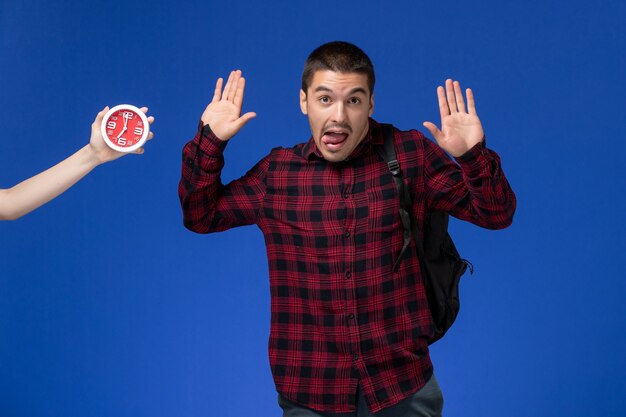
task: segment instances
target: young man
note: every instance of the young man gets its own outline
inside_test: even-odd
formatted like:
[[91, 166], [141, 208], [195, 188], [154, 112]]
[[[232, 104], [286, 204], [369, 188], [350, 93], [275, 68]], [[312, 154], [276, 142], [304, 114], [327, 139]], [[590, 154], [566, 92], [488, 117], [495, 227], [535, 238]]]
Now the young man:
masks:
[[[219, 176], [224, 163], [223, 152], [227, 142], [256, 114], [241, 114], [245, 83], [240, 71], [233, 71], [224, 87], [218, 78], [213, 99], [202, 115], [200, 128], [194, 139], [184, 147], [182, 174], [179, 190], [186, 228], [199, 233], [215, 232], [242, 225], [257, 224], [264, 234], [269, 262], [271, 299], [270, 363], [284, 416], [418, 416], [440, 416], [444, 401], [433, 374], [428, 348], [432, 324], [414, 244], [396, 272], [392, 266], [403, 245], [403, 229], [399, 216], [399, 201], [388, 167], [374, 149], [384, 143], [380, 125], [371, 118], [374, 106], [374, 71], [368, 56], [357, 47], [346, 42], [334, 42], [320, 46], [308, 57], [302, 77], [300, 108], [308, 118], [313, 136], [308, 141], [287, 149], [275, 149], [240, 179], [223, 186]], [[515, 208], [515, 197], [501, 169], [498, 156], [485, 147], [483, 130], [475, 109], [472, 91], [467, 89], [467, 108], [458, 82], [448, 81], [437, 92], [441, 114], [441, 130], [431, 122], [423, 123], [437, 140], [437, 145], [416, 131], [395, 131], [395, 149], [412, 196], [414, 216], [421, 225], [428, 211], [442, 211], [484, 227], [496, 229], [510, 225]], [[445, 153], [455, 157], [456, 164]]]
[[[0, 189], [0, 220], [14, 220], [21, 217], [53, 199], [68, 189], [99, 165], [117, 159], [125, 154], [113, 150], [106, 145], [100, 130], [101, 121], [109, 108], [105, 107], [102, 111], [98, 113], [92, 127], [90, 142], [71, 156], [45, 171], [18, 184], [9, 189]], [[143, 154], [143, 147], [133, 153]], [[155, 120], [151, 115], [148, 119], [150, 124]], [[152, 139], [154, 133], [150, 132], [148, 139]], [[142, 111], [147, 112], [148, 110], [145, 106]]]

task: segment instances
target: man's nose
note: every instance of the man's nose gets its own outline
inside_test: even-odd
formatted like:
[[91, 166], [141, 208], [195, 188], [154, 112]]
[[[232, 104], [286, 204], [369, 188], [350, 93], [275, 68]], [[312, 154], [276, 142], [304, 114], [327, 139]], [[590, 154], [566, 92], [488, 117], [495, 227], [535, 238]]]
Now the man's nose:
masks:
[[336, 122], [344, 122], [346, 119], [346, 108], [344, 104], [340, 102], [338, 102], [337, 104], [336, 102], [336, 107], [333, 115], [335, 123]]

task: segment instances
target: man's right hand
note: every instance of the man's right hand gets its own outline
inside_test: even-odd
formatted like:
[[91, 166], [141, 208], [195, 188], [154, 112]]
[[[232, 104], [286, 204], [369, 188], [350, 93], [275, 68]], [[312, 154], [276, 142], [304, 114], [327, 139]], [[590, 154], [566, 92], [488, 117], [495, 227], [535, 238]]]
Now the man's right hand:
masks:
[[218, 78], [213, 98], [211, 102], [206, 108], [202, 115], [201, 120], [205, 125], [209, 125], [214, 134], [221, 140], [226, 141], [233, 137], [248, 121], [256, 116], [256, 112], [249, 112], [241, 116], [242, 105], [245, 87], [245, 81], [240, 70], [231, 72], [226, 84], [222, 91], [223, 78]]

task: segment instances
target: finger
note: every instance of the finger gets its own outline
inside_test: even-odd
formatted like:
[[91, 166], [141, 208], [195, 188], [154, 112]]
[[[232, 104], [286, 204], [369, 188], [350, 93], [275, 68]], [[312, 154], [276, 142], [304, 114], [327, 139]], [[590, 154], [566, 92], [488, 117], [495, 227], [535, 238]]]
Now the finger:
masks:
[[234, 77], [235, 71], [231, 71], [231, 72], [222, 93], [221, 100], [228, 100], [228, 93], [230, 90], [231, 85]]
[[150, 140], [154, 138], [154, 134], [151, 130], [148, 135], [147, 140]]
[[237, 89], [236, 89], [234, 97], [233, 102], [239, 109], [241, 109], [243, 102], [244, 93], [245, 87], [245, 78], [241, 77], [238, 82]]
[[432, 136], [433, 136], [438, 142], [440, 137], [441, 138], [442, 133], [435, 124], [434, 124], [430, 122], [424, 122], [423, 125], [426, 129], [428, 129]]
[[240, 117], [237, 121], [238, 127], [239, 130], [253, 118], [256, 117], [256, 113], [254, 112], [248, 112]]
[[477, 115], [476, 109], [475, 106], [475, 102], [472, 90], [468, 88], [467, 87], [466, 92], [468, 104], [468, 109], [469, 113], [473, 115]]
[[440, 115], [442, 119], [447, 116], [451, 114], [450, 113], [443, 86], [439, 86], [437, 89], [438, 102], [440, 111]]
[[214, 94], [212, 101], [213, 102], [219, 101], [221, 98], [222, 93], [222, 89], [223, 79], [219, 77], [216, 83]]
[[109, 108], [108, 106], [105, 106], [96, 116], [93, 123], [92, 124], [92, 131], [98, 129], [102, 122], [104, 115], [108, 112]]
[[459, 112], [465, 112], [465, 105], [463, 97], [461, 90], [460, 84], [458, 81], [454, 81], [453, 85], [456, 99], [456, 104]]
[[[145, 114], [147, 114], [149, 110], [149, 108], [144, 106], [139, 109]], [[155, 118], [152, 116], [148, 116], [150, 117], [146, 117], [150, 125], [151, 124], [154, 122]]]
[[238, 90], [239, 81], [241, 78], [241, 71], [237, 69], [234, 73], [234, 76], [228, 92], [227, 100], [233, 100], [236, 94], [237, 88]]
[[445, 83], [446, 89], [446, 93], [449, 109], [450, 107], [450, 113], [453, 113], [458, 112], [454, 91], [453, 83], [451, 79], [447, 79]]
[[110, 107], [106, 106], [97, 114], [95, 121], [101, 122], [105, 114], [108, 112], [109, 108]]
[[140, 148], [136, 150], [131, 153], [139, 154], [143, 154], [144, 153], [144, 149], [142, 148]]

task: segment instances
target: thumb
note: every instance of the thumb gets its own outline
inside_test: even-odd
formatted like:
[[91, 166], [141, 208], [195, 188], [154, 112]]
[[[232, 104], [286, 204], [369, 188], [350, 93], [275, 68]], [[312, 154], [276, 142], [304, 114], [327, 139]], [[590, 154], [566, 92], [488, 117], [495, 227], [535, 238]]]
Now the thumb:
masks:
[[92, 124], [92, 131], [98, 130], [105, 114], [109, 111], [109, 107], [107, 106], [101, 110], [97, 115], [93, 123]]
[[106, 113], [108, 112], [109, 108], [109, 106], [106, 106], [97, 114], [96, 119], [97, 120], [101, 121]]
[[252, 119], [256, 117], [256, 113], [254, 112], [248, 112], [241, 116], [237, 121], [238, 129], [240, 129]]
[[423, 125], [428, 130], [438, 143], [442, 133], [436, 125], [430, 122], [424, 122]]

